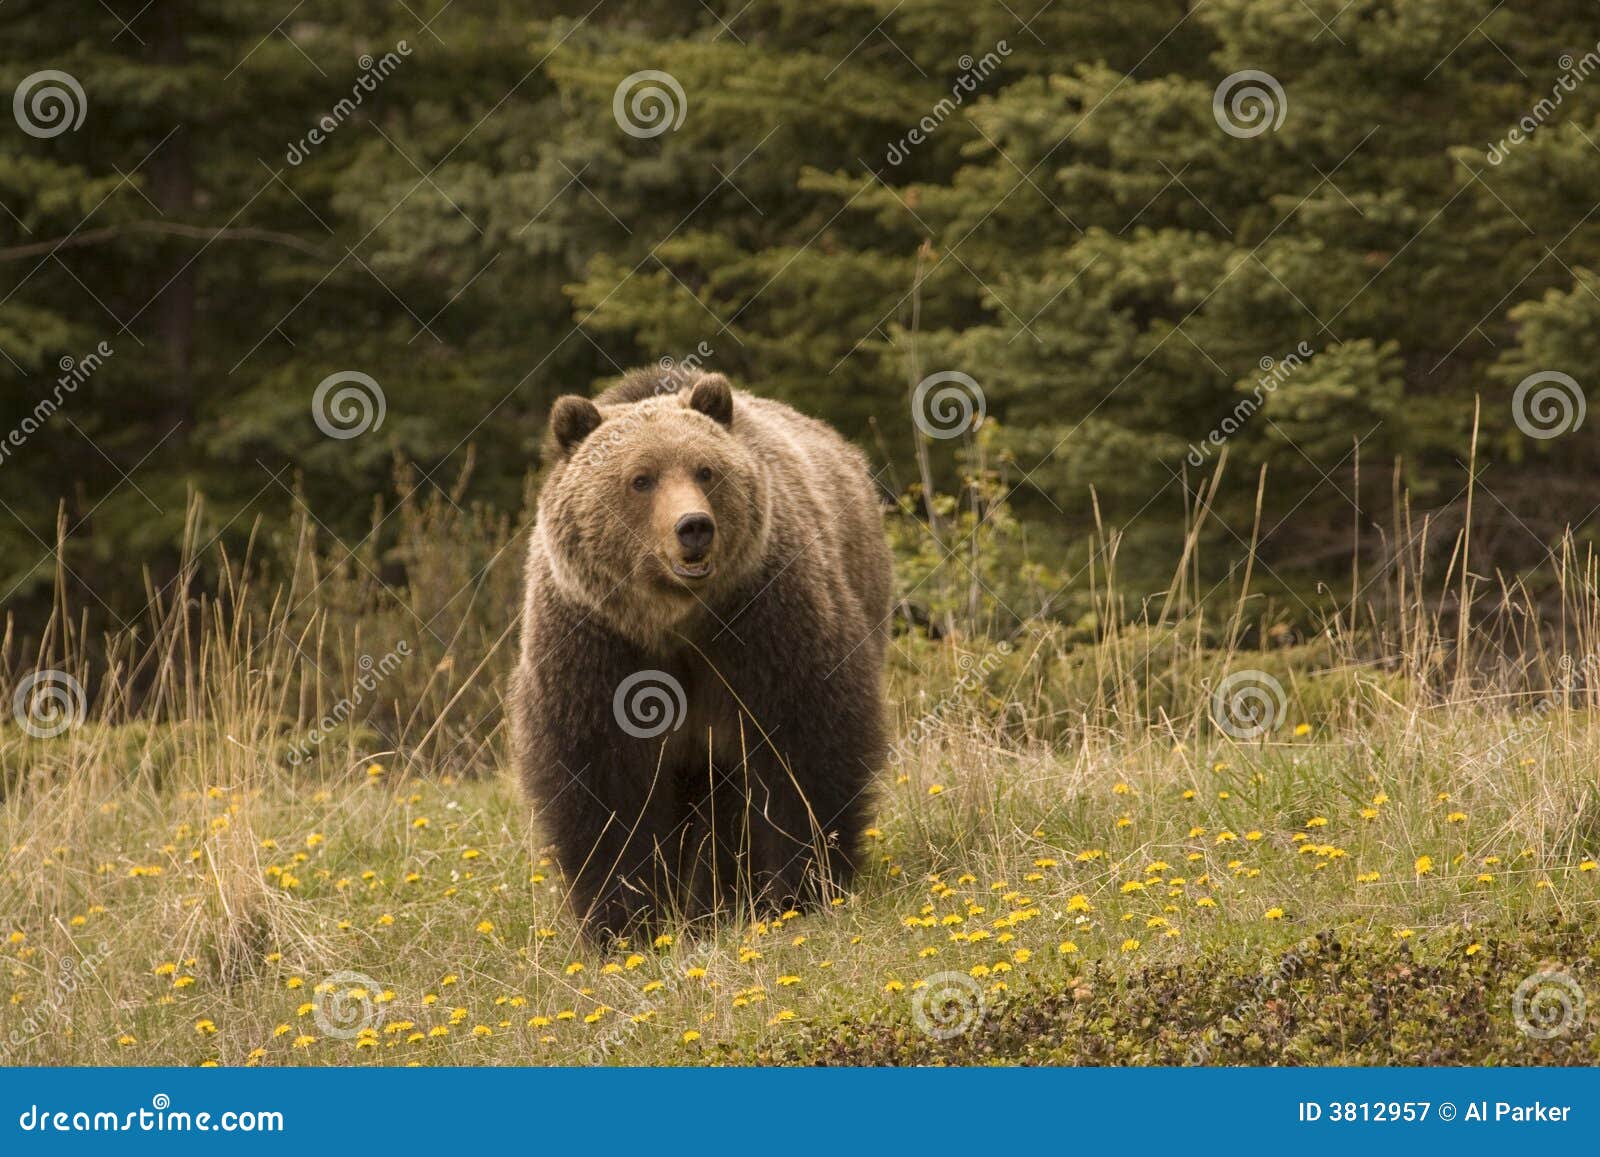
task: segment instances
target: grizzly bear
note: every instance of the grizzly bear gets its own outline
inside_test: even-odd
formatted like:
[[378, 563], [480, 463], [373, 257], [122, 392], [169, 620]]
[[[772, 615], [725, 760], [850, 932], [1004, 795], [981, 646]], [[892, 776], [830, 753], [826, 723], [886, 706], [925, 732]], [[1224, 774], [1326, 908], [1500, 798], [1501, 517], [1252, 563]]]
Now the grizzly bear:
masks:
[[835, 895], [852, 880], [868, 806], [867, 789], [885, 754], [882, 671], [893, 578], [881, 507], [864, 455], [830, 427], [778, 402], [733, 389], [720, 373], [634, 371], [597, 397], [561, 396], [550, 413], [543, 484], [527, 564], [522, 646], [507, 705], [518, 771], [570, 885], [573, 904], [590, 932], [604, 938], [665, 923], [800, 907]]

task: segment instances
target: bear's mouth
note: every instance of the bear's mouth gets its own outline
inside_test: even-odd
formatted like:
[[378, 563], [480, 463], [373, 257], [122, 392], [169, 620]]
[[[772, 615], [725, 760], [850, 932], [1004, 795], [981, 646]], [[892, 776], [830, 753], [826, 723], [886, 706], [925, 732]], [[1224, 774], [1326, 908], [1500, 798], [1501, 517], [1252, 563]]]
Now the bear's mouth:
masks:
[[709, 577], [713, 570], [713, 564], [708, 560], [690, 562], [675, 560], [670, 565], [673, 574], [679, 578], [692, 581], [700, 581]]

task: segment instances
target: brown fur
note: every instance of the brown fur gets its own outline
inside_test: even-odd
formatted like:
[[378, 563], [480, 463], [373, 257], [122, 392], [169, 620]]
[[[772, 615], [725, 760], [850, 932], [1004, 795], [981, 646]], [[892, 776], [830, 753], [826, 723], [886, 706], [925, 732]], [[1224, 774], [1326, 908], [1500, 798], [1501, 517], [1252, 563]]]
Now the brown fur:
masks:
[[[829, 427], [774, 401], [732, 390], [720, 375], [635, 372], [593, 401], [563, 397], [553, 409], [545, 481], [528, 561], [522, 651], [508, 704], [519, 771], [572, 886], [575, 905], [593, 931], [616, 933], [672, 915], [698, 917], [754, 902], [766, 908], [813, 901], [850, 880], [867, 811], [866, 790], [884, 755], [882, 665], [892, 574], [880, 509], [863, 455]], [[628, 678], [646, 670], [666, 676], [662, 705], [677, 725], [644, 739], [626, 729], [616, 696]], [[716, 522], [706, 578], [675, 572], [708, 564], [690, 559], [673, 528], [703, 514]], [[681, 718], [673, 685], [684, 695]]]

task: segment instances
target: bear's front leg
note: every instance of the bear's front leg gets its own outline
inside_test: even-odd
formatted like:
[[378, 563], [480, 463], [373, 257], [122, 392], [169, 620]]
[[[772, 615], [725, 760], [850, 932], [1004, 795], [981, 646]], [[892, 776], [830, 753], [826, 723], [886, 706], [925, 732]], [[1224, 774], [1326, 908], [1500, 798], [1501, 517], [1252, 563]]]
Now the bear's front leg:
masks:
[[[870, 787], [886, 752], [881, 700], [882, 639], [865, 629], [860, 647], [849, 632], [835, 636], [824, 630], [803, 586], [780, 575], [702, 654], [715, 681], [736, 721], [731, 729], [725, 722], [716, 746], [733, 791], [718, 799], [723, 826], [733, 826], [742, 850], [736, 892], [740, 903], [755, 901], [764, 909], [814, 905], [851, 885], [871, 804]], [[750, 660], [751, 653], [766, 657], [759, 664]]]
[[546, 830], [571, 888], [573, 906], [591, 934], [618, 936], [662, 922], [678, 908], [682, 887], [681, 852], [688, 815], [681, 779], [670, 761], [681, 760], [685, 741], [673, 734], [670, 714], [659, 728], [657, 718], [629, 716], [628, 692], [643, 676], [658, 675], [670, 686], [671, 673], [654, 671], [638, 650], [591, 621], [566, 626], [558, 613], [550, 624], [534, 621], [536, 662], [525, 659], [515, 677], [512, 726], [522, 775], [535, 804], [534, 819]]

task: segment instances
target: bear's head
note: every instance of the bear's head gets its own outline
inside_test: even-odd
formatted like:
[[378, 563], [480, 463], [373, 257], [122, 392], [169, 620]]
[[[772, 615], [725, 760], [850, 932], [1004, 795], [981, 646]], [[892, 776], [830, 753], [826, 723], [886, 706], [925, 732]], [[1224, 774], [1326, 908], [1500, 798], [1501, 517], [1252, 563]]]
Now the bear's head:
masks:
[[766, 551], [769, 486], [765, 467], [741, 437], [735, 394], [722, 374], [702, 374], [688, 388], [614, 405], [574, 395], [559, 397], [552, 410], [545, 452], [550, 468], [538, 502], [539, 533], [556, 583], [564, 594], [602, 615], [613, 627], [647, 645], [654, 645], [700, 611], [709, 610], [751, 576]]

